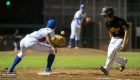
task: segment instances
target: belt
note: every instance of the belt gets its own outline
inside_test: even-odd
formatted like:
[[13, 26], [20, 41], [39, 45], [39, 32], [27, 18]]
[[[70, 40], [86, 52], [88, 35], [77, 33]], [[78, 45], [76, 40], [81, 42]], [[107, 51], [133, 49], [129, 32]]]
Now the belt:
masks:
[[81, 19], [79, 18], [73, 18], [73, 20], [77, 19]]
[[114, 37], [112, 38], [119, 39], [123, 39], [123, 37]]

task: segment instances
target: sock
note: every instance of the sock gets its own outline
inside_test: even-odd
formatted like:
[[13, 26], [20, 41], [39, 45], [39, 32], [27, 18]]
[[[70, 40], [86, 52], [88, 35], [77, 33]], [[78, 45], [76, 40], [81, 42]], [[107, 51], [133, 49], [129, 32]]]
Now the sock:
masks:
[[17, 55], [12, 65], [8, 70], [8, 71], [13, 72], [13, 71], [15, 67], [21, 60], [21, 58]]
[[71, 37], [69, 41], [69, 46], [73, 45], [72, 44], [73, 39]]
[[49, 54], [48, 57], [47, 62], [48, 62], [47, 66], [45, 70], [47, 73], [47, 71], [51, 71], [51, 67], [53, 62], [55, 58], [55, 55], [53, 54]]
[[75, 40], [75, 47], [78, 47], [79, 41], [80, 40]]

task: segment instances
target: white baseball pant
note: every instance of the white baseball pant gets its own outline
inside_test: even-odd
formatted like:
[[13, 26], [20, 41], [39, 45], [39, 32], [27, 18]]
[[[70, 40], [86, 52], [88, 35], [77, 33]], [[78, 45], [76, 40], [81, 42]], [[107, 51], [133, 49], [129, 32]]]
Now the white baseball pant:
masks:
[[70, 38], [73, 39], [75, 38], [75, 40], [80, 40], [80, 36], [81, 28], [78, 28], [78, 23], [77, 25], [76, 21], [72, 21], [71, 26], [71, 33]]
[[49, 54], [54, 54], [54, 52], [49, 44], [44, 43], [40, 42], [39, 43], [37, 39], [34, 39], [36, 38], [29, 35], [27, 35], [21, 40], [20, 45], [20, 49], [21, 49], [19, 53], [18, 54], [19, 57], [21, 58], [26, 55], [27, 51], [30, 50], [41, 52], [49, 52]]
[[119, 66], [124, 66], [126, 62], [125, 58], [119, 56], [117, 53], [120, 49], [121, 45], [123, 41], [123, 38], [117, 37], [112, 37], [112, 38], [109, 44], [108, 49], [107, 57], [106, 64], [104, 67], [107, 71], [108, 72], [109, 72], [112, 66], [112, 65], [114, 62], [115, 61], [121, 65]]

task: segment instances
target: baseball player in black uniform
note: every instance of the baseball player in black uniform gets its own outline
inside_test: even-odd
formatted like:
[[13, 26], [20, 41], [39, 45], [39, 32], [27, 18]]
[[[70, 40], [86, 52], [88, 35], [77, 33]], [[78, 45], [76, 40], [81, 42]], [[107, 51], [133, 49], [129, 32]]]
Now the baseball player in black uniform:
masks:
[[108, 75], [112, 66], [112, 65], [114, 62], [115, 60], [120, 66], [120, 71], [122, 72], [125, 68], [125, 64], [127, 63], [127, 59], [119, 56], [117, 53], [119, 50], [123, 50], [125, 47], [127, 43], [129, 34], [129, 28], [130, 28], [129, 26], [124, 19], [120, 18], [116, 16], [114, 16], [114, 11], [112, 7], [107, 6], [102, 9], [102, 13], [100, 15], [104, 16], [104, 17], [106, 21], [105, 23], [107, 28], [109, 32], [110, 38], [111, 39], [109, 44], [108, 49], [106, 64], [105, 66], [101, 66], [100, 69], [105, 75]]

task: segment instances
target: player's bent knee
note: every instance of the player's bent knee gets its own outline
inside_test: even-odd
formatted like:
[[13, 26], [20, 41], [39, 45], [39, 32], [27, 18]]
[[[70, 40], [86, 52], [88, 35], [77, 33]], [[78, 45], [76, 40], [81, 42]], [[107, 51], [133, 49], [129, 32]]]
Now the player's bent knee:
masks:
[[22, 58], [26, 55], [24, 54], [20, 52], [21, 53], [16, 54], [21, 58]]
[[49, 52], [49, 54], [55, 54], [55, 52], [51, 49]]

